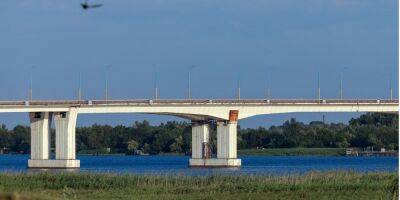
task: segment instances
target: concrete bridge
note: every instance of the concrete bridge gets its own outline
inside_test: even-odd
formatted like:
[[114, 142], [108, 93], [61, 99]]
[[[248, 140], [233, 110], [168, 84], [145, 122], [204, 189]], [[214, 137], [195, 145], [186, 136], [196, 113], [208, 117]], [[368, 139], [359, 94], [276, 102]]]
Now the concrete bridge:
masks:
[[[329, 99], [313, 100], [300, 100], [258, 99], [236, 100], [197, 100], [90, 100], [77, 101], [73, 100], [53, 101], [0, 101], [0, 113], [24, 112], [29, 113], [31, 132], [31, 157], [28, 163], [28, 167], [33, 168], [80, 168], [80, 161], [76, 159], [75, 136], [76, 123], [78, 114], [113, 113], [144, 113], [177, 116], [192, 121], [192, 156], [189, 162], [189, 166], [208, 167], [236, 167], [241, 165], [241, 160], [237, 158], [237, 124], [238, 120], [257, 115], [300, 112], [369, 112], [398, 113], [399, 100], [375, 99], [356, 100], [352, 99], [344, 100]], [[209, 125], [210, 121], [215, 121], [217, 125], [217, 158], [211, 158], [208, 144], [210, 136]], [[53, 119], [55, 126], [55, 159], [50, 159], [50, 130]]]

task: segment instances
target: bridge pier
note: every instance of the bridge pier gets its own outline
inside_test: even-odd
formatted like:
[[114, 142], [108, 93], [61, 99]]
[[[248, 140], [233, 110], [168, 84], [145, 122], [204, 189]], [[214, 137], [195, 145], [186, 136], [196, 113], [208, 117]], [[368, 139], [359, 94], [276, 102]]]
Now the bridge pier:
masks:
[[230, 116], [228, 121], [217, 121], [217, 158], [211, 158], [211, 153], [206, 152], [208, 148], [205, 148], [209, 142], [209, 125], [205, 123], [199, 125], [198, 123], [192, 123], [192, 157], [189, 161], [189, 166], [194, 167], [237, 167], [241, 166], [241, 160], [237, 158], [237, 119], [238, 111], [230, 111]]
[[60, 112], [54, 114], [54, 118], [56, 133], [56, 154], [54, 162], [54, 167], [59, 168], [80, 168], [80, 161], [76, 159], [76, 135], [75, 133], [77, 117], [77, 113], [75, 109], [70, 109], [70, 112]]
[[[35, 113], [30, 113], [31, 123], [31, 158], [28, 162], [28, 168], [80, 168], [80, 161], [76, 160], [75, 139], [75, 133], [77, 114], [76, 110], [71, 108], [69, 112], [45, 113], [41, 114]], [[56, 134], [55, 139], [55, 159], [50, 159], [49, 153], [50, 139], [49, 131], [51, 126], [51, 116], [54, 116]]]
[[189, 166], [204, 166], [204, 161], [209, 159], [211, 153], [208, 153], [209, 135], [210, 126], [207, 122], [197, 121], [192, 121], [192, 157], [189, 161]]
[[46, 112], [35, 112], [33, 113], [29, 113], [30, 122], [31, 136], [31, 157], [28, 161], [28, 167], [34, 167], [40, 165], [40, 163], [45, 162], [50, 158], [50, 132], [52, 113]]
[[222, 122], [217, 122], [217, 159], [216, 165], [220, 166], [235, 167], [241, 166], [241, 160], [237, 158], [237, 121], [226, 121]]

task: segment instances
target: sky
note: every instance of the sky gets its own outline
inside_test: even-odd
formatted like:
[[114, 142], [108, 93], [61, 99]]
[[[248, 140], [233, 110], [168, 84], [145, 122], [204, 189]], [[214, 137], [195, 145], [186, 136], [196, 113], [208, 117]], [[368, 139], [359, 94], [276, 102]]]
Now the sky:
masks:
[[[114, 99], [138, 98], [145, 99], [153, 98], [155, 81], [158, 85], [160, 98], [183, 98], [187, 97], [188, 73], [191, 68], [192, 98], [235, 98], [238, 82], [241, 88], [241, 98], [266, 98], [268, 86], [271, 91], [272, 98], [312, 99], [317, 97], [317, 76], [320, 76], [321, 94], [323, 98], [339, 98], [340, 74], [343, 74], [344, 98], [388, 98], [391, 84], [394, 88], [394, 96], [398, 97], [398, 6], [396, 0], [201, 0], [88, 0], [92, 3], [102, 3], [103, 7], [84, 11], [80, 6], [81, 0], [1, 0], [0, 8], [0, 100], [27, 100], [31, 75], [34, 99], [76, 99], [80, 81], [84, 99], [103, 99], [106, 78], [109, 83], [109, 98]], [[278, 125], [293, 117], [305, 122], [322, 119], [324, 114], [327, 122], [346, 122], [360, 113], [292, 113], [288, 114], [258, 116], [240, 121], [242, 127], [252, 127]], [[78, 125], [105, 124], [130, 124], [134, 121], [146, 119], [155, 124], [179, 118], [138, 114], [108, 114], [104, 115], [80, 115]], [[0, 114], [0, 122], [10, 127], [29, 123], [27, 114]]]

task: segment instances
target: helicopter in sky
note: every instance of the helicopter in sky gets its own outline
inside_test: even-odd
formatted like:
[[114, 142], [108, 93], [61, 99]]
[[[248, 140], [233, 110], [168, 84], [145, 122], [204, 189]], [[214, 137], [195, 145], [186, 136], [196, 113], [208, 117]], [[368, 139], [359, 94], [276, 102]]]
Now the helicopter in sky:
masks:
[[88, 0], [86, 0], [82, 3], [81, 4], [82, 8], [85, 10], [89, 9], [90, 8], [97, 8], [102, 6], [102, 4], [90, 4], [89, 5]]

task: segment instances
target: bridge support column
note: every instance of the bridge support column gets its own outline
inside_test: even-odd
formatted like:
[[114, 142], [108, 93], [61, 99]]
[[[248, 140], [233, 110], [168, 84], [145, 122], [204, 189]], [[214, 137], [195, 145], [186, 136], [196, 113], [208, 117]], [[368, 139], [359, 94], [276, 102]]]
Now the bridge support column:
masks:
[[52, 113], [46, 112], [36, 112], [32, 113], [29, 113], [30, 122], [31, 136], [31, 156], [28, 162], [28, 167], [39, 167], [44, 162], [50, 158], [50, 130], [52, 118]]
[[229, 113], [229, 121], [217, 122], [217, 161], [216, 165], [220, 166], [231, 167], [237, 167], [241, 166], [241, 159], [237, 159], [237, 130], [238, 110], [231, 110]]
[[[47, 158], [41, 159], [32, 159], [28, 161], [28, 167], [33, 168], [80, 168], [80, 161], [76, 160], [75, 145], [75, 132], [77, 116], [77, 112], [73, 107], [67, 112], [59, 112], [53, 113], [53, 116], [55, 124], [56, 133], [55, 144], [56, 154], [55, 159], [50, 159], [47, 153]], [[46, 123], [45, 117], [41, 123]], [[31, 122], [31, 127], [36, 125]], [[48, 122], [48, 130], [50, 126], [50, 122]], [[32, 131], [32, 135], [34, 135], [36, 131]], [[36, 147], [32, 146], [32, 150]]]
[[207, 125], [207, 122], [192, 121], [192, 157], [189, 161], [189, 166], [204, 166], [205, 160], [209, 159], [211, 157], [211, 153], [209, 145], [209, 130], [210, 128], [208, 123]]
[[76, 159], [76, 146], [75, 139], [76, 135], [75, 133], [77, 117], [77, 113], [75, 109], [70, 109], [70, 112], [60, 112], [54, 114], [55, 127], [56, 131], [56, 157], [55, 161], [56, 167], [63, 168], [80, 168], [80, 161]]
[[219, 166], [232, 167], [236, 167], [241, 166], [241, 160], [237, 158], [237, 121], [227, 121], [225, 122], [217, 122], [217, 161], [219, 161], [215, 164]]
[[237, 158], [237, 127], [238, 111], [234, 110], [229, 112], [229, 121], [217, 121], [217, 158], [199, 157], [198, 151], [194, 151], [193, 148], [196, 147], [199, 149], [197, 145], [200, 143], [197, 139], [193, 139], [196, 134], [203, 135], [207, 132], [208, 136], [208, 129], [205, 131], [196, 132], [196, 126], [192, 127], [192, 159], [189, 160], [190, 166], [205, 167], [237, 167], [241, 166], [241, 160]]

